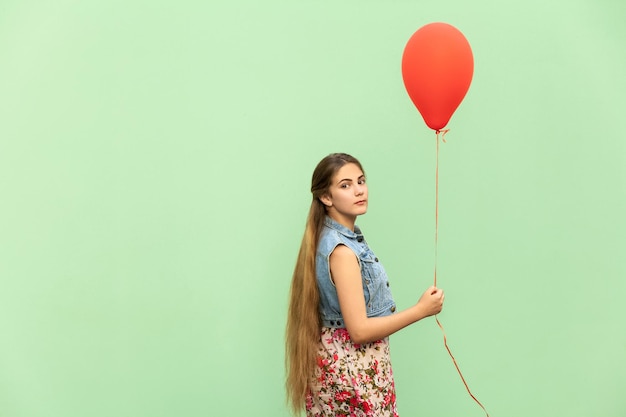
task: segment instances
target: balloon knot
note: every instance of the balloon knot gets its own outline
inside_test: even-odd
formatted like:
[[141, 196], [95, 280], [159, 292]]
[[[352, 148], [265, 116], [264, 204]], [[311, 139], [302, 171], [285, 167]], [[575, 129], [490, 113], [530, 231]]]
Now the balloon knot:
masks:
[[447, 143], [445, 139], [445, 135], [450, 131], [450, 129], [446, 129], [442, 130], [437, 129], [436, 132], [436, 138], [438, 141], [440, 137], [439, 136], [441, 133], [441, 140], [445, 143]]

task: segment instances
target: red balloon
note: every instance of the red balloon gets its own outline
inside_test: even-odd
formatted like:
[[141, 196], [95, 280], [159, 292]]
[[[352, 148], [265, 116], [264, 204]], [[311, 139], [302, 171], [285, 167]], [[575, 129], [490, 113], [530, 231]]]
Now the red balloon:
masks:
[[458, 29], [446, 23], [430, 23], [417, 30], [408, 41], [402, 57], [402, 72], [404, 84], [410, 98], [422, 116], [427, 126], [438, 132], [446, 126], [451, 117], [462, 101], [468, 90], [472, 79], [474, 66], [472, 50], [468, 41]]

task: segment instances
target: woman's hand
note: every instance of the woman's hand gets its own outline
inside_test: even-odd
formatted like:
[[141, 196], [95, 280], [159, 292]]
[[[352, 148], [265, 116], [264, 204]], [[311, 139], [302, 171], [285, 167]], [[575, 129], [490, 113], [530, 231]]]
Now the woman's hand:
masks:
[[443, 290], [438, 288], [434, 286], [431, 286], [425, 291], [418, 301], [417, 306], [422, 310], [422, 314], [426, 317], [438, 314], [442, 309], [445, 296]]

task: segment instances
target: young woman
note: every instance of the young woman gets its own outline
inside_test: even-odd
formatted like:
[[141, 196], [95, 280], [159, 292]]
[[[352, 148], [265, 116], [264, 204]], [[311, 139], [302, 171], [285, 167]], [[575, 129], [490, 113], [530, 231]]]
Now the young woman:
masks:
[[315, 168], [312, 179], [312, 200], [305, 231], [292, 279], [286, 334], [287, 396], [293, 411], [298, 415], [304, 408], [308, 417], [333, 417], [338, 415], [387, 417], [397, 415], [394, 383], [389, 354], [388, 336], [407, 326], [442, 310], [444, 295], [441, 289], [430, 287], [421, 296], [416, 304], [398, 313], [389, 288], [389, 282], [383, 267], [368, 245], [355, 221], [357, 216], [367, 213], [368, 189], [361, 163], [351, 155], [337, 153], [326, 156]]

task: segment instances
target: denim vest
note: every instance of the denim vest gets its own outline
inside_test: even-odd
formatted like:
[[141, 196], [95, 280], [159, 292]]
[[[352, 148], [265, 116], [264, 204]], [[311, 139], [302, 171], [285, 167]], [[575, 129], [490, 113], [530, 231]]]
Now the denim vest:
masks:
[[354, 232], [327, 216], [324, 225], [318, 245], [316, 257], [316, 268], [317, 282], [320, 293], [320, 313], [322, 326], [333, 328], [344, 328], [345, 324], [342, 315], [335, 285], [331, 278], [329, 262], [330, 255], [338, 245], [343, 244], [354, 252], [359, 262], [366, 308], [367, 317], [378, 317], [390, 315], [395, 312], [396, 308], [389, 286], [388, 278], [382, 265], [367, 244], [359, 228], [355, 226]]

